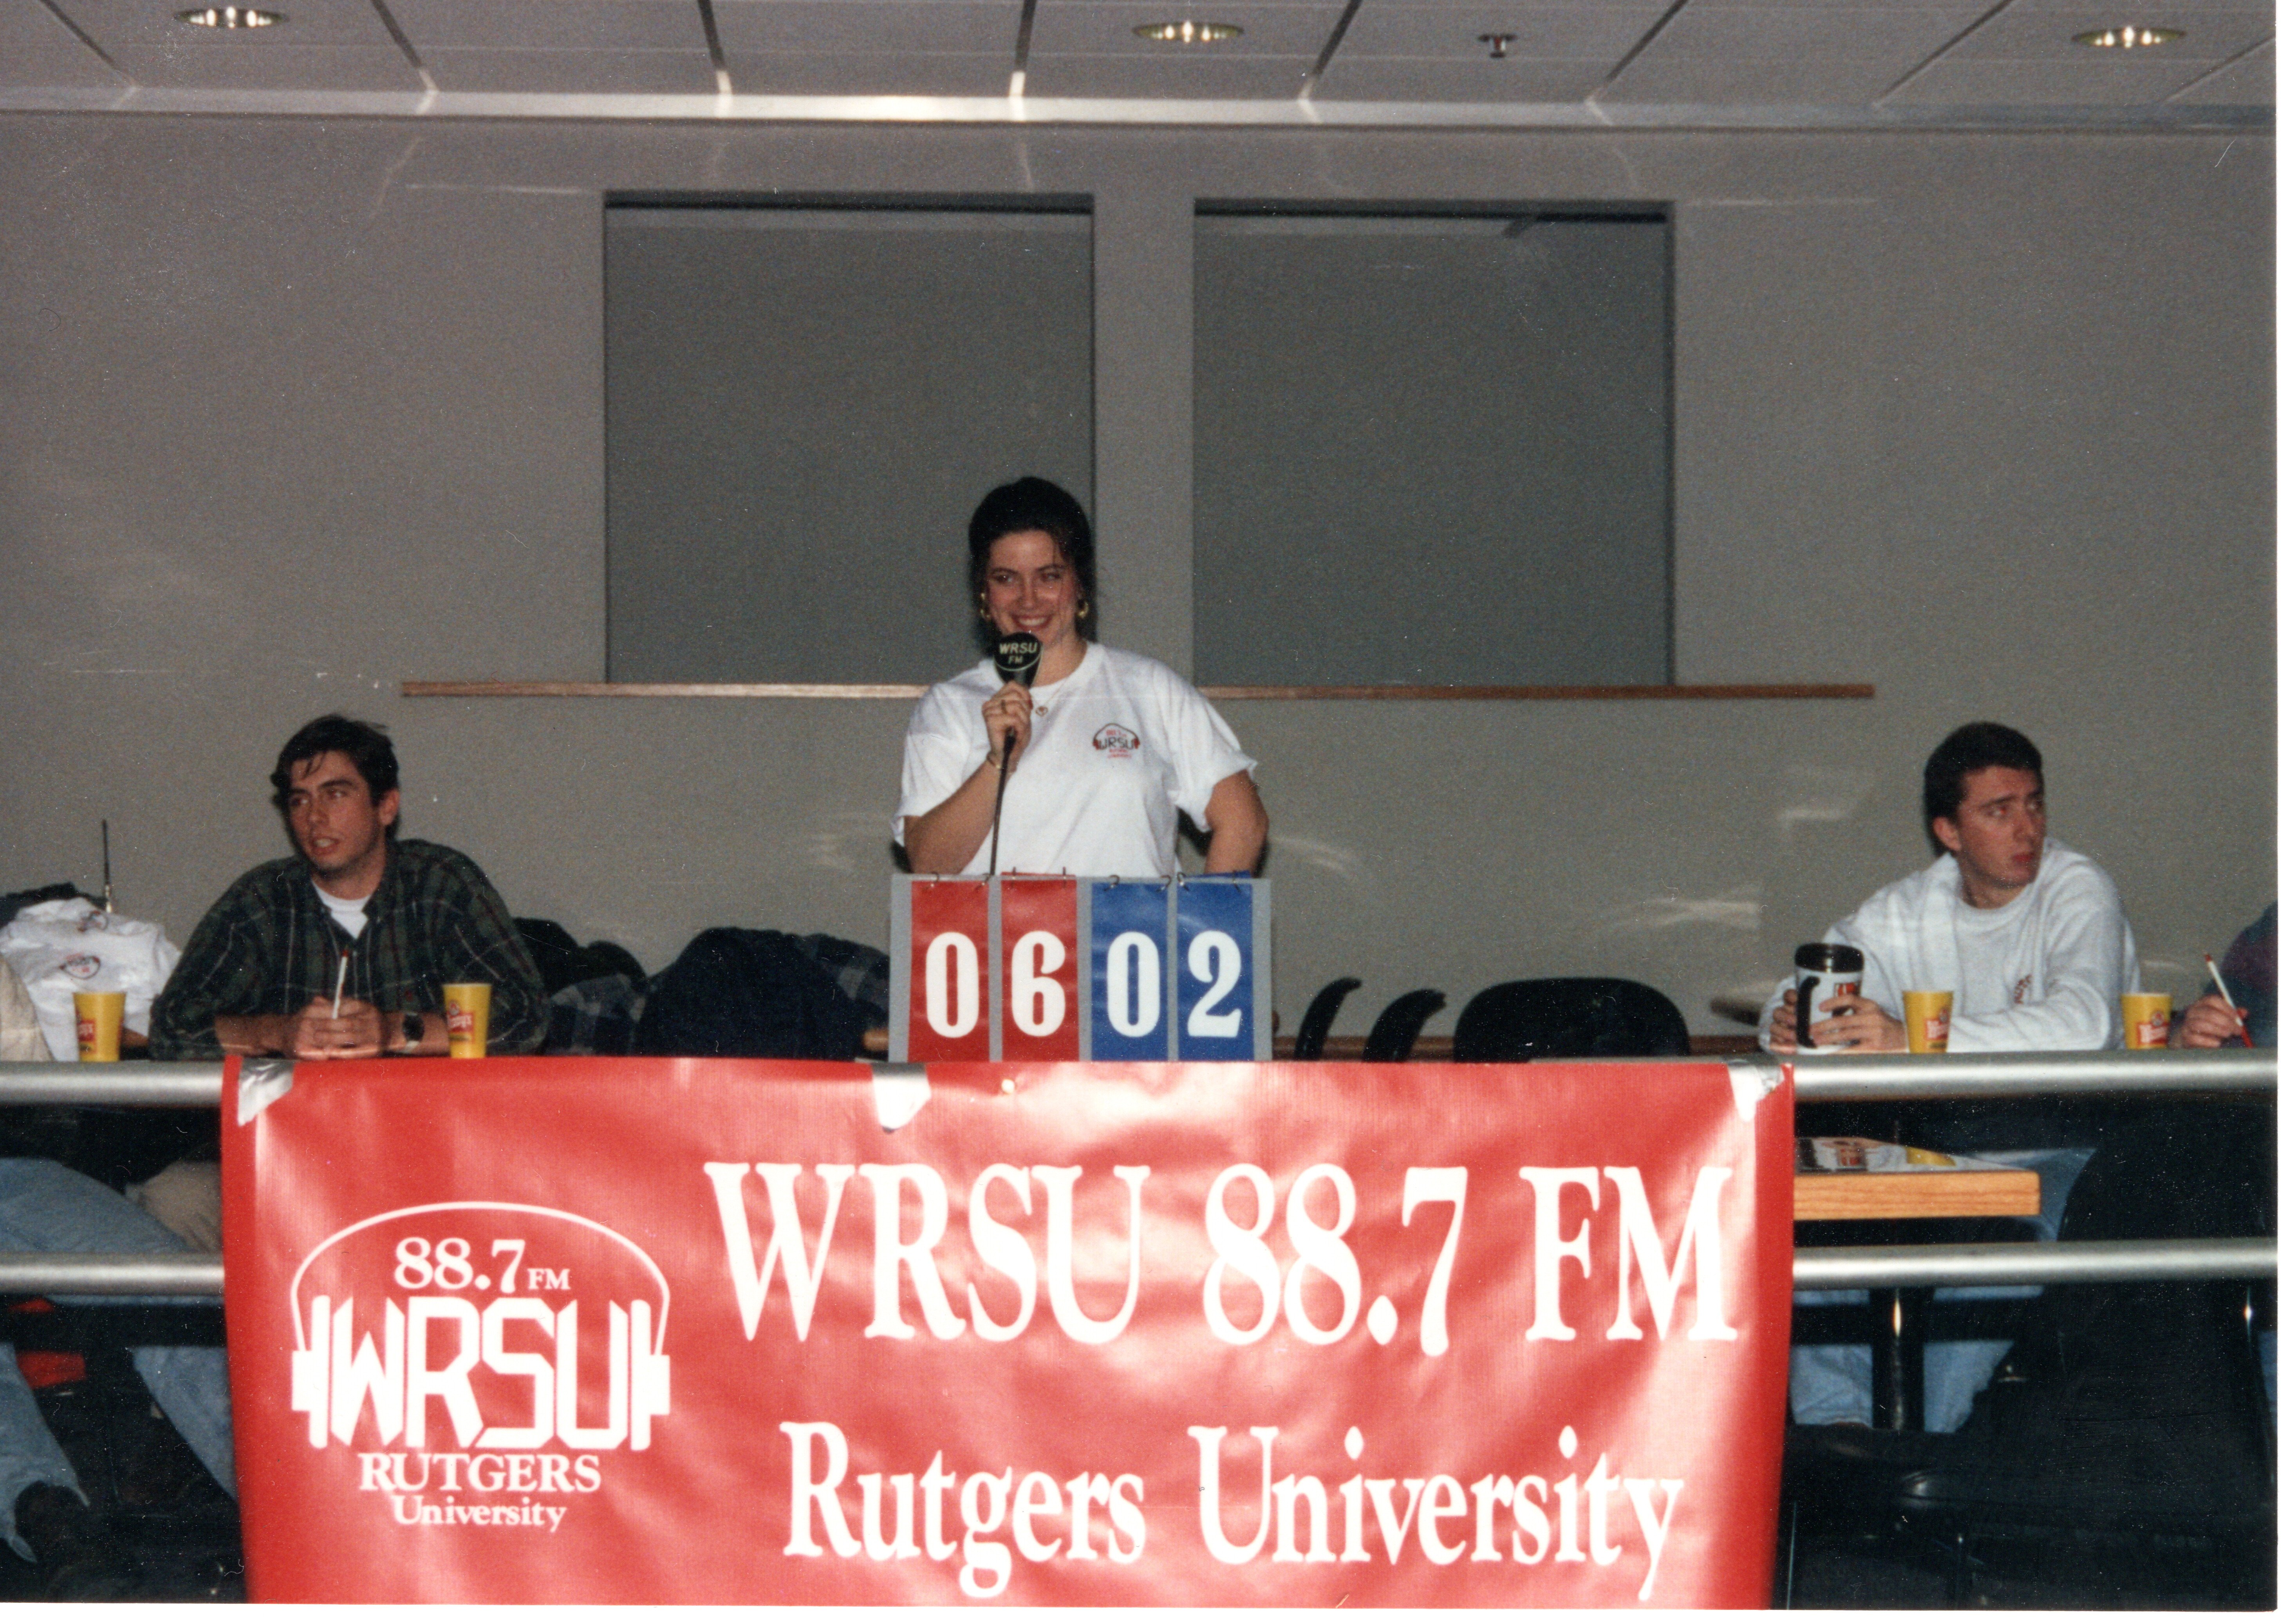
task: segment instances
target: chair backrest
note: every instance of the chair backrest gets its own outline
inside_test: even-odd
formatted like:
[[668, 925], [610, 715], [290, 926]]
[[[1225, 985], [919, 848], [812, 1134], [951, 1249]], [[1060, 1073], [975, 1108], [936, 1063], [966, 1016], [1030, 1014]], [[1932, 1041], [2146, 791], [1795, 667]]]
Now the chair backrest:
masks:
[[1365, 1043], [1365, 1061], [1406, 1061], [1426, 1021], [1447, 1004], [1447, 998], [1439, 990], [1419, 989], [1403, 994], [1392, 1001], [1380, 1015]]
[[1686, 1018], [1668, 997], [1647, 985], [1614, 978], [1561, 978], [1512, 981], [1494, 986], [1473, 996], [1458, 1016], [1452, 1043], [1452, 1058], [1460, 1061], [1512, 1061], [1543, 1058], [1685, 1056], [1690, 1053]]
[[1358, 978], [1341, 977], [1326, 985], [1313, 998], [1302, 1018], [1294, 1041], [1293, 1060], [1310, 1061], [1320, 1059], [1330, 1027], [1346, 996], [1362, 984]]

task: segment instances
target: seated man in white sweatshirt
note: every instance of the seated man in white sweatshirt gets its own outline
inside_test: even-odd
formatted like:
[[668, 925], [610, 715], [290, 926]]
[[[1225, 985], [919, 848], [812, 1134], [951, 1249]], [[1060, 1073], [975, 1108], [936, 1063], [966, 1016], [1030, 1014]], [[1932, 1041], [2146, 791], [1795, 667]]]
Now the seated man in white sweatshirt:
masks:
[[[1901, 994], [1906, 990], [1949, 991], [1955, 995], [1948, 1045], [1951, 1053], [2092, 1050], [2115, 1047], [2120, 1040], [2119, 994], [2140, 989], [2137, 949], [2115, 885], [2094, 862], [2046, 836], [2041, 755], [2024, 735], [1993, 723], [1971, 723], [1955, 731], [1931, 754], [1923, 770], [1923, 813], [1937, 862], [1883, 888], [1826, 933], [1825, 940], [1860, 947], [1866, 960], [1860, 997], [1830, 999], [1805, 1015], [1814, 1048], [1887, 1052], [1906, 1049]], [[1767, 1005], [1759, 1024], [1763, 1047], [1785, 1055], [1797, 1049], [1795, 994], [1786, 989]]]
[[[1959, 727], [1929, 756], [1923, 772], [1923, 816], [1937, 860], [1928, 868], [1884, 887], [1826, 933], [1825, 940], [1858, 947], [1866, 960], [1859, 996], [1822, 998], [1805, 1016], [1815, 1050], [1898, 1051], [1907, 1048], [1901, 994], [1909, 989], [1953, 993], [1949, 1052], [2041, 1052], [2110, 1048], [2121, 1042], [2120, 993], [2141, 990], [2136, 945], [2114, 883], [2094, 862], [2046, 836], [2041, 754], [2016, 731], [1984, 721]], [[1869, 1420], [1868, 1349], [1809, 1345], [1792, 1349], [1791, 1398], [1794, 1419], [1807, 1424]], [[1925, 1424], [1929, 1430], [1954, 1430], [2009, 1346], [2004, 1342], [1936, 1342], [1926, 1349]], [[2089, 1155], [2081, 1149], [2033, 1157], [2045, 1186], [2039, 1230], [2053, 1238], [2068, 1187]], [[1781, 1055], [1798, 1052], [1796, 995], [1787, 988], [1767, 1002], [1760, 1020], [1761, 1045]]]

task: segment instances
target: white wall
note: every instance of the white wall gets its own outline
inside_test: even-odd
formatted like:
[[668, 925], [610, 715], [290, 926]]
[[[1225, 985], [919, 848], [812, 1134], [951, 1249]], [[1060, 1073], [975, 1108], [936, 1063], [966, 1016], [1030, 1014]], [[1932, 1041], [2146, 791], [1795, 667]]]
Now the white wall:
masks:
[[236, 871], [283, 848], [262, 778], [287, 732], [329, 708], [389, 723], [406, 762], [407, 828], [475, 855], [517, 909], [622, 942], [656, 969], [705, 924], [772, 925], [883, 941], [901, 705], [865, 702], [403, 700], [405, 678], [599, 677], [602, 656], [601, 206], [606, 190], [1086, 194], [1095, 197], [1096, 511], [1120, 640], [1182, 663], [1187, 655], [1187, 218], [1195, 197], [1655, 201], [1675, 207], [1677, 663], [1682, 682], [1867, 680], [1873, 703], [1231, 704], [1272, 810], [1283, 1018], [1334, 974], [1365, 978], [1341, 1030], [1359, 1030], [1396, 992], [1544, 973], [1627, 973], [1672, 992], [1697, 1031], [1728, 1030], [1706, 1000], [1770, 981], [1792, 945], [1926, 855], [1913, 807], [1922, 754], [1953, 723], [1983, 715], [2024, 728], [2045, 750], [2055, 831], [2107, 863], [2128, 901], [2153, 985], [2180, 992], [2275, 892], [2272, 143], [2267, 136], [1500, 134], [584, 127], [15, 115], [0, 119], [0, 702], [11, 725], [0, 792], [0, 889], [98, 878], [97, 818], [110, 817], [121, 906], [182, 938]]

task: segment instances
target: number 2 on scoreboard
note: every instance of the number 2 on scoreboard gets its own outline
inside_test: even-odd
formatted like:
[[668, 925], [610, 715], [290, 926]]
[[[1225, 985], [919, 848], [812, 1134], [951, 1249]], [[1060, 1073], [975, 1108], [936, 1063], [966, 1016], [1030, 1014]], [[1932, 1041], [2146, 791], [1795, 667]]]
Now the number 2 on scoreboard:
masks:
[[1247, 1061], [1258, 1058], [1255, 1026], [1258, 994], [1252, 949], [1253, 935], [1252, 894], [1249, 886], [1205, 880], [1181, 886], [1177, 901], [1179, 1024], [1179, 1057], [1184, 1060]]

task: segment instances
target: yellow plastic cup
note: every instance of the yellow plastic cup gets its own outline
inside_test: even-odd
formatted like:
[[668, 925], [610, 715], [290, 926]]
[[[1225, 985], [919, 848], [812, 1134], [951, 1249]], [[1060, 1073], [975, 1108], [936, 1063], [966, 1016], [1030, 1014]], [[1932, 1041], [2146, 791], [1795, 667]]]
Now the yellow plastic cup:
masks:
[[2135, 1050], [2166, 1048], [2171, 1016], [2171, 998], [2168, 993], [2124, 993], [2120, 995], [2125, 1047]]
[[120, 1040], [126, 998], [124, 991], [110, 992], [73, 992], [77, 1032], [78, 1054], [80, 1061], [117, 1062], [120, 1056]]
[[483, 983], [445, 983], [444, 991], [450, 1054], [454, 1060], [485, 1057], [491, 986]]
[[1943, 1053], [1947, 1051], [1953, 999], [1952, 991], [1905, 991], [1903, 996], [1908, 1048], [1912, 1054]]

